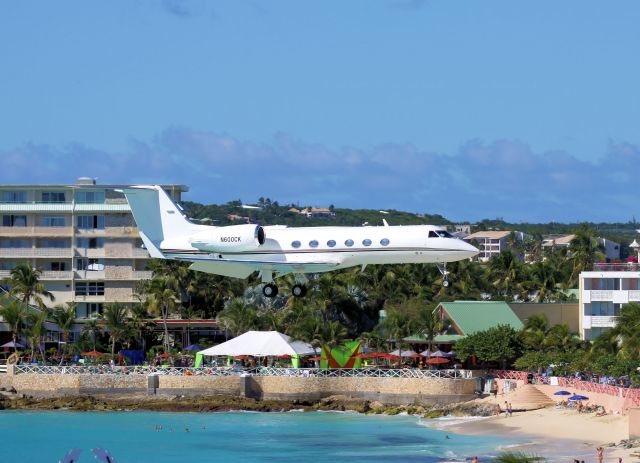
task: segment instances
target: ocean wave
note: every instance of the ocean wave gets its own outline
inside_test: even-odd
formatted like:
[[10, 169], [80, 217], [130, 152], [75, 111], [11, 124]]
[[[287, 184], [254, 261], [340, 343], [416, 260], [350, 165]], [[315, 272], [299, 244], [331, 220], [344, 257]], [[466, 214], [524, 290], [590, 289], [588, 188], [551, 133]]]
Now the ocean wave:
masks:
[[442, 429], [474, 421], [478, 421], [483, 420], [489, 417], [469, 416], [446, 416], [448, 417], [443, 417], [431, 419], [419, 419], [417, 423], [419, 426], [423, 426], [435, 429]]

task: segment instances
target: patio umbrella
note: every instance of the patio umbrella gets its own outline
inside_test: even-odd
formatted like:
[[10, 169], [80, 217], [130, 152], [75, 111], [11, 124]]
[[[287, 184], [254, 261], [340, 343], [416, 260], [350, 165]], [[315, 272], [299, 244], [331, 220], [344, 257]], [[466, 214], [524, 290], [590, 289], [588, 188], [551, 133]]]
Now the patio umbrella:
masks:
[[107, 354], [97, 351], [93, 350], [93, 351], [86, 352], [82, 354], [84, 356], [93, 357], [102, 356], [100, 355], [105, 355]]
[[446, 357], [447, 355], [446, 353], [439, 350], [436, 351], [431, 353], [430, 356], [431, 357], [437, 357], [435, 358], [442, 357]]
[[277, 356], [278, 358], [285, 359], [292, 359], [293, 357], [293, 356], [288, 354], [285, 354]]
[[571, 395], [572, 393], [568, 391], [562, 390], [561, 391], [555, 392], [554, 395], [560, 395], [562, 396], [567, 395]]
[[308, 358], [308, 360], [315, 361], [326, 361], [327, 359], [328, 358], [321, 357], [315, 356], [317, 357], [312, 357]]
[[235, 360], [247, 360], [252, 356], [246, 355], [239, 355], [232, 358]]
[[184, 350], [193, 351], [199, 351], [203, 349], [199, 346], [195, 344], [193, 344], [184, 348]]
[[456, 352], [452, 350], [452, 351], [445, 353], [445, 357], [447, 357], [451, 358], [455, 357], [456, 353]]
[[386, 353], [381, 355], [377, 356], [388, 360], [400, 360], [403, 358], [401, 357], [390, 353]]
[[402, 350], [402, 351], [398, 349], [390, 353], [390, 355], [392, 355], [402, 357], [414, 358], [419, 356], [421, 355], [414, 352], [415, 351], [407, 350]]
[[175, 356], [173, 354], [163, 353], [164, 354], [160, 354], [156, 357], [159, 358], [167, 358]]
[[581, 395], [575, 395], [571, 397], [570, 396], [568, 400], [573, 401], [585, 400], [589, 400], [589, 398], [585, 396]]
[[441, 357], [433, 357], [426, 360], [426, 363], [433, 364], [442, 364], [447, 363], [451, 360]]
[[430, 357], [430, 356], [432, 352], [428, 349], [427, 349], [422, 352], [419, 354], [425, 357]]
[[5, 348], [24, 348], [24, 346], [23, 345], [19, 343], [15, 343], [12, 341], [9, 342], [4, 344], [0, 346], [0, 347]]

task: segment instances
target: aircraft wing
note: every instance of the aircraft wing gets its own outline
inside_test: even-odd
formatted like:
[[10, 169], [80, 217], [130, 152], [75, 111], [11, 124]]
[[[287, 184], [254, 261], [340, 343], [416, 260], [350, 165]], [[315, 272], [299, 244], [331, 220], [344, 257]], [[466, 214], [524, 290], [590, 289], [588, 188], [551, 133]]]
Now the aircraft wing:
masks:
[[185, 256], [186, 257], [176, 259], [193, 262], [189, 268], [193, 270], [225, 276], [245, 279], [255, 271], [268, 270], [281, 275], [292, 273], [319, 273], [333, 270], [340, 265], [339, 261], [288, 262], [278, 261], [250, 260], [224, 259], [214, 259], [210, 258]]

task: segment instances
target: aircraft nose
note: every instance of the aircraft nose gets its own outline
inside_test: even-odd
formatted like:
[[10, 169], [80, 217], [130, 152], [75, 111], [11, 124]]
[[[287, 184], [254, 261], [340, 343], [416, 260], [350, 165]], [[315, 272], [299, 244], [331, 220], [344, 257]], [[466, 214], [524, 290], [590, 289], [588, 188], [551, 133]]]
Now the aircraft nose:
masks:
[[467, 256], [469, 258], [476, 256], [480, 251], [474, 246], [462, 240], [458, 240], [460, 241], [460, 250], [464, 252]]

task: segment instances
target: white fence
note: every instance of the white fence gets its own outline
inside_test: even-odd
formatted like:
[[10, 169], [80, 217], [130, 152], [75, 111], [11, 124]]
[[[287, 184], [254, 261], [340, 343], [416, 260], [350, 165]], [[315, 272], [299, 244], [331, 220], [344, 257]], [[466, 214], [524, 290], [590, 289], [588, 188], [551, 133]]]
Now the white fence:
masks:
[[429, 379], [433, 378], [464, 379], [472, 378], [472, 372], [468, 370], [433, 370], [411, 369], [361, 368], [351, 369], [286, 368], [264, 367], [255, 368], [215, 367], [188, 368], [174, 367], [121, 366], [111, 367], [107, 365], [85, 366], [57, 366], [17, 365], [14, 369], [14, 374], [50, 374], [54, 375], [73, 374], [149, 375], [188, 376], [275, 376], [298, 377], [370, 377], [393, 378], [410, 378]]

